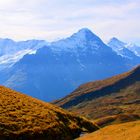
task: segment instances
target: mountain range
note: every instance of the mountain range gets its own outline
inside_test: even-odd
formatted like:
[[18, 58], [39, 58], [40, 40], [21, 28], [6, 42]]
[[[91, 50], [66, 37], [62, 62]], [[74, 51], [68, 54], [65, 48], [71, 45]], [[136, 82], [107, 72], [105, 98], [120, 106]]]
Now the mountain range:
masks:
[[13, 65], [21, 59], [22, 59], [23, 56], [27, 54], [31, 54], [36, 52], [36, 50], [42, 47], [47, 44], [47, 42], [43, 40], [32, 40], [22, 41], [18, 41], [18, 42], [11, 39], [2, 39], [1, 37], [0, 42], [0, 70], [4, 69], [4, 68], [8, 69], [7, 68], [12, 66]]
[[[74, 90], [79, 85], [89, 81], [95, 80], [99, 80], [127, 71], [136, 65], [140, 63], [140, 57], [131, 49], [127, 49], [125, 45], [121, 46], [125, 48], [119, 54], [115, 49], [117, 45], [116, 40], [113, 40], [107, 45], [96, 35], [87, 28], [83, 28], [76, 33], [69, 37], [55, 42], [47, 43], [44, 41], [36, 41], [35, 40], [36, 44], [30, 45], [24, 45], [26, 46], [24, 50], [25, 51], [27, 47], [31, 52], [29, 52], [21, 58], [16, 60], [9, 69], [8, 66], [0, 72], [1, 76], [0, 80], [0, 84], [4, 85], [11, 88], [46, 101], [50, 101], [58, 99], [63, 97]], [[33, 53], [29, 55], [28, 53]]]
[[[0, 39], [0, 114], [0, 139], [5, 140], [9, 139], [11, 140], [20, 139], [24, 140], [28, 139], [33, 140], [42, 140], [46, 139], [51, 140], [71, 140], [75, 139], [80, 140], [95, 139], [99, 140], [112, 139], [126, 140], [130, 139], [132, 140], [140, 138], [140, 132], [139, 134], [140, 124], [140, 65], [138, 65], [140, 61], [140, 47], [134, 44], [125, 43], [114, 37], [106, 44], [95, 34], [87, 28], [83, 28], [69, 37], [53, 42], [49, 42], [42, 40], [35, 40], [21, 41], [17, 42], [10, 39]], [[43, 102], [45, 101], [52, 101], [51, 103]], [[41, 101], [37, 99], [45, 100]]]

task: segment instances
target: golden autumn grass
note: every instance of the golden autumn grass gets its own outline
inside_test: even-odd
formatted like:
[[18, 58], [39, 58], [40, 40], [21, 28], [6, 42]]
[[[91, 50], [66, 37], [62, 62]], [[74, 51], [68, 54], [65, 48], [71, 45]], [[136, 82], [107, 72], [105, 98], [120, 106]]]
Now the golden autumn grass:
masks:
[[98, 127], [91, 122], [81, 117], [74, 116], [73, 114], [67, 112], [60, 108], [55, 106], [48, 103], [43, 102], [28, 96], [17, 92], [5, 87], [1, 86], [0, 87], [0, 140], [4, 140], [11, 139], [16, 140], [20, 139], [25, 140], [23, 139], [34, 140], [46, 140], [44, 139], [51, 140], [71, 140], [76, 137], [78, 137], [81, 132], [85, 131], [89, 132], [94, 131], [98, 129]]
[[140, 140], [140, 121], [133, 121], [135, 122], [123, 123], [124, 124], [111, 125], [103, 128], [97, 131], [90, 134], [88, 134], [76, 140]]

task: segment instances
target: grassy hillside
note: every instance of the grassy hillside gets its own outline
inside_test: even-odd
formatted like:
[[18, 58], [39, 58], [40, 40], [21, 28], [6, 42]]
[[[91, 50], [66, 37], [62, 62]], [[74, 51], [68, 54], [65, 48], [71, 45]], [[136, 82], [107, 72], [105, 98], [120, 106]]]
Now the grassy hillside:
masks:
[[79, 136], [81, 132], [85, 131], [89, 132], [97, 130], [98, 128], [97, 126], [83, 118], [75, 116], [70, 113], [67, 112], [60, 108], [50, 104], [38, 100], [12, 90], [4, 87], [0, 85], [0, 139], [3, 140], [11, 139], [16, 140], [20, 139], [25, 140], [23, 139], [36, 140], [45, 140], [43, 139], [52, 140], [64, 140], [71, 140]]
[[131, 71], [103, 80], [99, 81], [90, 82], [86, 84], [82, 85], [71, 94], [62, 99], [59, 100], [53, 103], [64, 108], [68, 109], [68, 110], [87, 117], [91, 119], [96, 119], [108, 116], [122, 114], [136, 114], [140, 115], [140, 66], [137, 67]]
[[140, 140], [140, 121], [134, 121], [136, 122], [132, 122], [120, 124], [108, 126], [101, 129], [97, 131], [90, 134], [88, 134], [76, 140]]
[[124, 89], [123, 89], [116, 93], [112, 93], [111, 95], [106, 95], [102, 97], [101, 97], [88, 101], [81, 102], [81, 103], [75, 106], [72, 106], [69, 110], [78, 114], [80, 114], [89, 118], [96, 119], [108, 116], [122, 114], [128, 113], [131, 114], [139, 114], [140, 116], [140, 82], [138, 82], [134, 84]]

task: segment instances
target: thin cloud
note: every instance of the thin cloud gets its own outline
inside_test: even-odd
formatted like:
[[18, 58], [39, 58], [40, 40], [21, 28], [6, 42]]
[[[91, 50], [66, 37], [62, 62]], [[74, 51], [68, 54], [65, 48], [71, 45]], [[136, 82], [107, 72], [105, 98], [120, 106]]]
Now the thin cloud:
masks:
[[104, 40], [108, 40], [111, 36], [117, 36], [123, 40], [135, 42], [140, 43], [138, 39], [140, 35], [139, 24], [140, 26], [140, 0], [134, 0], [136, 1], [128, 0], [123, 1], [119, 0], [116, 1], [112, 0], [82, 0], [78, 1], [72, 0], [50, 0], [52, 1], [46, 0], [25, 0], [21, 2], [20, 0], [5, 0], [0, 2], [0, 37], [6, 37], [13, 38], [17, 40], [29, 39], [34, 38], [51, 40], [68, 36], [80, 28], [85, 27], [89, 27]]

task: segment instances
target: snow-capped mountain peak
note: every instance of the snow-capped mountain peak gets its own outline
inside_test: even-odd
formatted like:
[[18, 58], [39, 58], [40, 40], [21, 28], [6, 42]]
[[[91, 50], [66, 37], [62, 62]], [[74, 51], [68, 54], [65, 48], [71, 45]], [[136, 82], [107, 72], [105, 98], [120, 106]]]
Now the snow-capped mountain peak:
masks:
[[21, 59], [24, 55], [29, 54], [35, 53], [37, 49], [38, 49], [45, 46], [46, 44], [47, 46], [47, 42], [43, 40], [35, 40], [19, 41], [17, 42], [11, 39], [7, 39], [9, 38], [4, 39], [0, 38], [0, 67], [4, 67], [3, 68], [12, 66], [14, 64]]
[[[135, 53], [130, 49], [129, 50], [129, 45], [126, 43], [125, 43], [114, 37], [111, 39], [110, 40], [108, 43], [108, 46], [112, 48], [117, 54], [123, 57], [130, 59], [138, 59]], [[132, 48], [132, 45], [131, 46]]]
[[73, 34], [72, 36], [73, 36], [77, 37], [75, 36], [79, 37], [84, 38], [88, 36], [92, 36], [96, 34], [93, 34], [93, 32], [87, 28], [83, 28], [78, 31], [78, 32]]
[[109, 40], [109, 42], [114, 41], [112, 42], [117, 42], [124, 43], [118, 39], [119, 38], [113, 37]]
[[60, 40], [55, 42], [53, 42], [49, 45], [54, 46], [53, 49], [53, 50], [58, 51], [64, 50], [67, 51], [74, 51], [78, 48], [82, 48], [84, 50], [90, 47], [91, 48], [95, 50], [96, 50], [101, 47], [105, 45], [99, 37], [97, 36], [91, 31], [87, 28], [83, 28], [81, 29], [77, 32], [73, 34], [69, 37], [65, 39]]
[[83, 28], [81, 29], [76, 33], [75, 33], [69, 38], [78, 38], [85, 41], [88, 40], [89, 41], [90, 40], [94, 41], [92, 40], [97, 41], [101, 41], [101, 39], [90, 30], [87, 28]]
[[121, 41], [115, 37], [114, 37], [110, 39], [108, 43], [109, 46], [112, 46], [110, 47], [116, 50], [118, 50], [119, 48], [119, 50], [124, 48], [126, 44], [127, 43], [125, 43]]
[[78, 29], [80, 30], [78, 32], [88, 33], [92, 33], [91, 30], [85, 27], [85, 28]]

